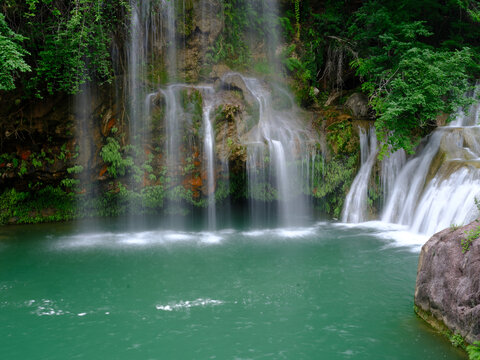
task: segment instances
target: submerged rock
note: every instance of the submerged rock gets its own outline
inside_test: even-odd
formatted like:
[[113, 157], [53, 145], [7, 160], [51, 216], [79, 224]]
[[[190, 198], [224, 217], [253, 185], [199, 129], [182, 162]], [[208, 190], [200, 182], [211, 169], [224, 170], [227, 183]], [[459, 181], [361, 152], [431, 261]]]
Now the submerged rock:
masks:
[[480, 223], [478, 220], [466, 226], [458, 228], [453, 226], [432, 236], [422, 248], [419, 259], [415, 293], [415, 310], [417, 314], [435, 328], [443, 332], [448, 331], [454, 334], [460, 334], [469, 344], [480, 340]]

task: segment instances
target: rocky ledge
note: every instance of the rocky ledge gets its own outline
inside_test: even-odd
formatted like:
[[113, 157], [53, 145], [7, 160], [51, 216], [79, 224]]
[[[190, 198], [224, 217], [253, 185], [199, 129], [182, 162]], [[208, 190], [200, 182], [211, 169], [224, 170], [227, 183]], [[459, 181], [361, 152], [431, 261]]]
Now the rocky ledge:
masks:
[[466, 342], [471, 343], [480, 340], [480, 221], [477, 220], [466, 226], [458, 227], [453, 226], [434, 235], [428, 240], [422, 248], [419, 260], [415, 293], [415, 310], [418, 315], [439, 331], [449, 334], [460, 334]]

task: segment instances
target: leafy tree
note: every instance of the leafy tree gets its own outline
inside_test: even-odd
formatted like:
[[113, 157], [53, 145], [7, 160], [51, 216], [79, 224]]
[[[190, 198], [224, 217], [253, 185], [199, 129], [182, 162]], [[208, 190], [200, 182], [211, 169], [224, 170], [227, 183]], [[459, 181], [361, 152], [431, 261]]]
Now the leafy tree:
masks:
[[357, 45], [360, 56], [351, 63], [363, 80], [362, 89], [370, 95], [370, 101], [377, 115], [376, 126], [377, 132], [383, 140], [383, 155], [391, 144], [393, 150], [402, 148], [412, 153], [420, 138], [435, 126], [435, 117], [441, 113], [453, 113], [458, 106], [465, 104], [464, 94], [470, 87], [470, 80], [479, 66], [475, 63], [476, 49], [464, 46], [464, 41], [453, 41], [450, 36], [444, 37], [440, 34], [433, 32], [439, 30], [432, 26], [437, 20], [435, 6], [428, 1], [432, 14], [424, 20], [419, 17], [413, 17], [409, 7], [395, 12], [377, 1], [369, 1], [355, 15], [355, 19], [350, 28], [350, 33]]
[[29, 54], [22, 46], [21, 43], [25, 38], [11, 30], [5, 20], [5, 16], [0, 12], [0, 90], [13, 90], [15, 87], [15, 78], [19, 72], [26, 72], [31, 70], [30, 66], [25, 62], [24, 57]]
[[113, 75], [111, 54], [110, 53], [111, 45], [117, 33], [124, 31], [123, 22], [129, 9], [128, 3], [124, 0], [105, 1], [101, 0], [28, 0], [24, 2], [9, 0], [5, 6], [6, 16], [12, 26], [19, 34], [29, 34], [24, 44], [30, 54], [28, 62], [32, 70], [31, 76], [24, 78], [25, 87], [28, 93], [41, 97], [46, 94], [51, 94], [63, 92], [73, 94], [78, 92], [81, 84], [94, 79], [101, 82], [110, 81]]

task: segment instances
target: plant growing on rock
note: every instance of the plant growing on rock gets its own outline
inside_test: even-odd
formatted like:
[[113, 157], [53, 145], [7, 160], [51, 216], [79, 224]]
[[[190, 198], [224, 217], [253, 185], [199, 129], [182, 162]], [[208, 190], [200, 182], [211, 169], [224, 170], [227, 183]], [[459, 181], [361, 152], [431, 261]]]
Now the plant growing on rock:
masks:
[[480, 226], [478, 226], [465, 233], [466, 237], [466, 238], [461, 239], [462, 251], [462, 253], [466, 253], [469, 249], [472, 242], [480, 236]]
[[462, 336], [458, 333], [456, 333], [449, 336], [449, 339], [451, 343], [454, 347], [457, 347], [464, 348], [464, 340]]
[[124, 159], [121, 152], [121, 147], [117, 140], [110, 136], [107, 140], [107, 144], [103, 146], [100, 152], [100, 155], [105, 163], [109, 164], [108, 169], [108, 173], [114, 178], [125, 175], [125, 172], [128, 167], [133, 165], [133, 160], [129, 157]]
[[471, 345], [467, 346], [467, 348], [466, 349], [470, 360], [480, 360], [480, 341], [476, 341]]

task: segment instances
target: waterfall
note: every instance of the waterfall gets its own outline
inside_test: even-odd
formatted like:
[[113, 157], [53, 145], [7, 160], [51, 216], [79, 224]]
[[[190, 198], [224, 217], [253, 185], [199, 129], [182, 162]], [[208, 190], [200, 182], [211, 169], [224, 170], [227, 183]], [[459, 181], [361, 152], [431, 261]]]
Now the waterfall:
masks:
[[128, 92], [126, 95], [129, 111], [128, 110], [130, 129], [130, 136], [132, 144], [139, 146], [147, 141], [144, 137], [146, 133], [144, 128], [147, 114], [144, 111], [144, 99], [146, 95], [144, 87], [141, 79], [145, 69], [143, 68], [146, 62], [148, 50], [150, 31], [150, 21], [149, 17], [150, 7], [150, 1], [131, 0], [130, 38], [127, 51], [128, 67]]
[[359, 171], [353, 182], [350, 190], [346, 198], [342, 214], [342, 221], [356, 223], [366, 221], [368, 218], [367, 199], [368, 195], [368, 186], [371, 174], [378, 152], [376, 135], [373, 127], [370, 128], [367, 133], [363, 128], [359, 127], [360, 146], [361, 156], [361, 166]]
[[177, 76], [177, 39], [176, 30], [175, 7], [175, 0], [162, 0], [162, 7], [163, 13], [166, 18], [165, 20], [166, 28], [166, 39], [165, 39], [167, 47], [167, 67], [168, 77], [169, 81], [175, 80]]
[[88, 200], [95, 195], [96, 190], [93, 186], [92, 175], [93, 166], [92, 165], [94, 150], [92, 127], [92, 92], [91, 85], [87, 83], [80, 84], [80, 91], [75, 97], [74, 104], [75, 110], [76, 132], [75, 136], [78, 140], [79, 150], [79, 163], [82, 165], [83, 169], [78, 175], [78, 179], [80, 187], [80, 192], [84, 194], [83, 199], [84, 204], [88, 203]]
[[396, 180], [400, 172], [404, 166], [406, 162], [406, 154], [403, 149], [399, 149], [393, 153], [391, 153], [387, 156], [381, 161], [381, 167], [380, 178], [382, 187], [383, 199], [383, 203], [385, 204], [389, 194], [393, 189]]
[[407, 225], [412, 223], [417, 202], [422, 193], [431, 163], [438, 151], [440, 144], [441, 132], [436, 131], [428, 139], [428, 143], [418, 155], [406, 163], [402, 170], [399, 174], [391, 192], [388, 197], [387, 203], [382, 216], [383, 221], [403, 224]]
[[[159, 94], [163, 97], [165, 114], [164, 115], [165, 130], [164, 163], [166, 167], [166, 175], [170, 180], [170, 195], [165, 206], [168, 213], [175, 213], [176, 201], [173, 201], [176, 186], [182, 183], [184, 179], [185, 165], [192, 165], [196, 145], [189, 138], [185, 138], [185, 130], [195, 128], [195, 116], [199, 115], [193, 112], [196, 105], [201, 106], [202, 133], [203, 155], [201, 182], [206, 177], [206, 186], [202, 186], [207, 195], [208, 219], [209, 228], [215, 228], [215, 172], [216, 157], [215, 152], [215, 137], [212, 123], [211, 114], [215, 104], [215, 95], [213, 86], [205, 85], [171, 84], [164, 88], [159, 89]], [[195, 90], [199, 93], [200, 97], [196, 99], [199, 103], [195, 105], [184, 97], [191, 95]], [[185, 106], [193, 106], [194, 109], [186, 109]], [[184, 164], [189, 158], [190, 164]], [[157, 92], [153, 97], [159, 96]]]
[[203, 119], [204, 139], [203, 143], [204, 147], [203, 151], [204, 153], [204, 168], [206, 173], [207, 179], [208, 209], [208, 226], [212, 231], [216, 226], [216, 215], [215, 192], [215, 141], [213, 129], [211, 123], [210, 115], [212, 107], [212, 104], [208, 103], [203, 107]]
[[289, 204], [285, 202], [290, 201], [289, 191], [290, 187], [290, 179], [287, 170], [287, 161], [285, 153], [284, 148], [281, 142], [277, 140], [269, 140], [269, 152], [273, 158], [271, 162], [272, 169], [275, 174], [276, 185], [278, 193], [278, 199], [281, 203], [280, 208], [280, 219], [285, 220], [288, 218], [289, 214], [288, 208]]
[[[297, 166], [296, 161], [306, 162], [311, 153], [311, 144], [318, 142], [313, 130], [300, 120], [300, 116], [294, 105], [293, 101], [286, 92], [279, 91], [285, 98], [287, 103], [282, 104], [282, 109], [276, 109], [272, 102], [272, 93], [258, 79], [244, 76], [236, 73], [230, 73], [225, 75], [223, 79], [224, 83], [233, 82], [246, 90], [258, 107], [258, 122], [241, 136], [247, 148], [247, 165], [248, 189], [253, 220], [261, 220], [276, 217], [284, 224], [291, 225], [308, 214], [309, 210], [309, 205], [303, 198], [301, 191], [305, 181], [301, 169]], [[275, 217], [267, 203], [275, 198], [279, 199]]]
[[[477, 139], [480, 138], [480, 129], [478, 125], [480, 104], [476, 103], [469, 108], [467, 112], [460, 110], [451, 124], [437, 129], [428, 138], [424, 139], [425, 144], [417, 155], [408, 160], [398, 175], [393, 187], [389, 191], [388, 200], [383, 212], [382, 220], [407, 225], [414, 231], [425, 234], [430, 235], [451, 225], [459, 225], [468, 223], [479, 215], [475, 205], [475, 198], [480, 196], [480, 145]], [[479, 93], [477, 87], [475, 94]]]
[[[465, 109], [459, 109], [457, 113], [456, 118], [450, 122], [449, 127], [458, 127], [473, 126], [478, 125], [479, 118], [480, 114], [480, 102], [476, 102], [470, 106], [466, 114]], [[473, 91], [469, 94], [466, 95], [474, 99], [478, 99], [480, 95], [480, 83], [477, 83]]]
[[[178, 214], [182, 199], [193, 194], [189, 201], [199, 204], [206, 204], [209, 228], [216, 228], [216, 210], [215, 191], [217, 187], [217, 176], [229, 180], [222, 172], [228, 171], [228, 159], [222, 159], [216, 154], [215, 133], [218, 128], [214, 124], [218, 106], [222, 105], [218, 85], [199, 85], [175, 83], [187, 67], [178, 58], [187, 59], [181, 43], [187, 41], [185, 34], [180, 31], [182, 25], [179, 15], [181, 10], [186, 18], [186, 4], [170, 0], [150, 1], [130, 0], [131, 9], [127, 55], [128, 71], [126, 77], [128, 85], [125, 90], [131, 144], [137, 155], [134, 161], [139, 169], [146, 159], [144, 153], [149, 152], [148, 146], [152, 141], [152, 131], [156, 131], [157, 148], [163, 148], [160, 162], [165, 166], [164, 180], [165, 194], [164, 206], [167, 213]], [[307, 126], [291, 95], [282, 87], [268, 84], [255, 78], [232, 73], [224, 75], [223, 84], [231, 75], [241, 82], [240, 88], [252, 115], [251, 122], [239, 130], [238, 137], [246, 149], [246, 167], [248, 182], [248, 193], [251, 200], [252, 217], [263, 223], [265, 218], [278, 219], [279, 223], [290, 225], [309, 214], [311, 204], [304, 199], [304, 191], [311, 192], [317, 175], [315, 169], [316, 146], [318, 140], [314, 130]], [[276, 0], [269, 0], [255, 5], [262, 14], [262, 23], [255, 26], [264, 26], [265, 38], [256, 44], [265, 54], [265, 60], [274, 65], [279, 39], [277, 32], [278, 5]], [[199, 19], [195, 18], [199, 42], [206, 48], [210, 30], [204, 14], [208, 2], [202, 1], [198, 3]], [[163, 77], [150, 68], [159, 63], [163, 64], [165, 72]], [[200, 105], [190, 97], [192, 91], [197, 91], [201, 94]], [[163, 126], [153, 124], [163, 118]], [[135, 183], [131, 181], [130, 187], [135, 189]], [[196, 113], [198, 105], [201, 109], [200, 114]], [[200, 57], [206, 51], [200, 50]]]
[[180, 122], [181, 108], [178, 103], [177, 98], [178, 97], [177, 93], [178, 89], [181, 85], [177, 84], [173, 84], [164, 89], [160, 89], [161, 94], [164, 96], [165, 104], [165, 143], [164, 156], [166, 160], [165, 164], [167, 168], [167, 174], [170, 176], [175, 176], [178, 170], [178, 166], [180, 155], [180, 141], [181, 137], [180, 130]]

